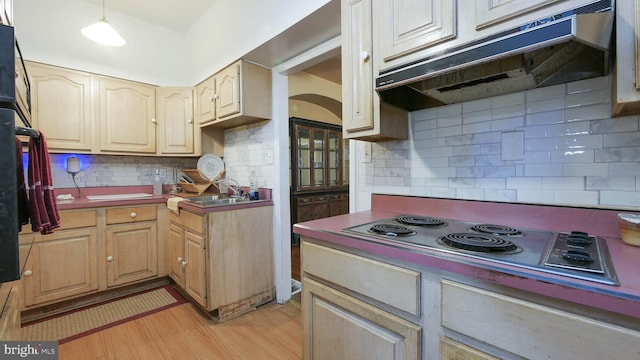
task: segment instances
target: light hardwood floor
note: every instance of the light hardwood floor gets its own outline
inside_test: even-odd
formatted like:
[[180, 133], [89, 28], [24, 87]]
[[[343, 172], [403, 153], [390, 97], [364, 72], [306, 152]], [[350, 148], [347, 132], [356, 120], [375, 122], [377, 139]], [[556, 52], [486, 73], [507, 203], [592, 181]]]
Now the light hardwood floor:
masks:
[[218, 324], [204, 316], [188, 303], [136, 320], [60, 345], [59, 352], [61, 360], [74, 359], [150, 359], [154, 360], [169, 359], [291, 359], [302, 359], [301, 309], [298, 305], [290, 302], [282, 305], [272, 302], [254, 311], [224, 323]]

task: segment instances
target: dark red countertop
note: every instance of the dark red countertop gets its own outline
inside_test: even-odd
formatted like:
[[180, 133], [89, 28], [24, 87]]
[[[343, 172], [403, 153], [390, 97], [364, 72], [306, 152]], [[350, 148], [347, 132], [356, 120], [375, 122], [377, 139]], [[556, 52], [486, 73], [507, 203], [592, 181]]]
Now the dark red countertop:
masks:
[[[634, 317], [640, 317], [640, 248], [624, 244], [620, 239], [616, 217], [617, 213], [630, 211], [557, 206], [536, 205], [385, 195], [372, 195], [372, 210], [306, 222], [294, 225], [295, 233], [356, 250], [433, 268], [439, 269], [531, 292]], [[496, 223], [519, 227], [555, 231], [585, 231], [605, 239], [620, 283], [619, 287], [601, 284], [505, 265], [498, 265], [494, 263], [417, 247], [415, 245], [377, 240], [352, 234], [341, 233], [341, 229], [394, 216], [401, 214], [412, 214], [478, 222]]]
[[[74, 195], [75, 199], [57, 201], [58, 210], [68, 210], [88, 208], [118, 206], [132, 206], [137, 205], [166, 203], [168, 199], [176, 196], [171, 194], [153, 195], [148, 197], [144, 197], [129, 199], [107, 200], [90, 200], [85, 196], [100, 195], [129, 194], [136, 194], [140, 193], [153, 194], [153, 189], [151, 185], [145, 185], [141, 186], [127, 186], [109, 187], [81, 188], [81, 195], [79, 198], [77, 189], [71, 188], [55, 189], [55, 195], [68, 194]], [[263, 200], [253, 201], [214, 207], [203, 207], [196, 204], [183, 201], [179, 203], [179, 208], [202, 214], [212, 212], [243, 208], [266, 206], [272, 206], [271, 193], [271, 189], [260, 189], [260, 195]], [[198, 196], [195, 194], [185, 194], [189, 196]]]

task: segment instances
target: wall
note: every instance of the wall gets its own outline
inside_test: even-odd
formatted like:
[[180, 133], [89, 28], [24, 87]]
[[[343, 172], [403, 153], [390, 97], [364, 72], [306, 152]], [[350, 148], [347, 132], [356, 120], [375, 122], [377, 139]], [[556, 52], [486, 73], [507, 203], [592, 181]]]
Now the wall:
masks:
[[[152, 185], [156, 168], [160, 170], [163, 183], [170, 183], [174, 182], [173, 168], [181, 169], [183, 168], [192, 169], [196, 168], [197, 158], [172, 158], [150, 157], [116, 156], [92, 155], [75, 155], [81, 161], [81, 171], [75, 176], [79, 187], [123, 186]], [[54, 188], [71, 188], [75, 187], [70, 174], [66, 170], [66, 159], [72, 155], [66, 154], [50, 154], [52, 179], [53, 178]], [[25, 153], [24, 158], [25, 166], [27, 157]]]
[[[583, 206], [638, 208], [640, 204], [640, 162], [640, 133], [638, 116], [610, 118], [610, 77], [603, 77], [497, 97], [413, 112], [410, 117], [410, 140], [373, 144], [372, 162], [360, 164], [357, 188], [360, 201], [358, 211], [370, 208], [369, 198], [371, 193], [383, 193], [510, 202], [578, 205]], [[515, 131], [524, 132], [524, 149], [515, 149], [502, 142], [502, 134]], [[519, 160], [502, 160], [503, 152], [523, 150], [523, 158]], [[366, 145], [359, 143], [360, 150]]]
[[114, 11], [106, 10], [106, 18], [121, 34], [128, 43], [122, 47], [109, 47], [93, 43], [80, 33], [81, 28], [97, 21], [102, 13], [102, 7], [80, 0], [15, 0], [14, 5], [14, 21], [24, 57], [30, 60], [163, 86], [192, 86], [236, 60], [326, 4], [329, 0], [314, 0], [298, 1], [276, 0], [265, 1], [255, 0], [240, 1], [228, 0], [217, 0], [184, 34]]

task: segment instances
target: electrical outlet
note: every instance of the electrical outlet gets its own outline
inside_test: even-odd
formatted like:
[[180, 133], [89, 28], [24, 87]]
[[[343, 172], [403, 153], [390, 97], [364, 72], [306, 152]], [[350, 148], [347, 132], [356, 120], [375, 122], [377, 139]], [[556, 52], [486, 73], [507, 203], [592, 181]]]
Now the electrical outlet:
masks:
[[364, 163], [368, 163], [372, 162], [372, 143], [368, 142], [363, 142], [362, 149], [362, 162]]

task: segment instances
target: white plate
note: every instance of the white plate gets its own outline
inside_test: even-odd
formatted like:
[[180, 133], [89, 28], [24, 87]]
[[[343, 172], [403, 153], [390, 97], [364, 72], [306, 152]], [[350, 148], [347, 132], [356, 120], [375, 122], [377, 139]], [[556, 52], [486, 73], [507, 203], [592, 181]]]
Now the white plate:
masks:
[[197, 169], [202, 177], [211, 181], [215, 180], [221, 173], [224, 169], [224, 164], [223, 160], [219, 157], [213, 154], [207, 153], [200, 157], [197, 163]]

